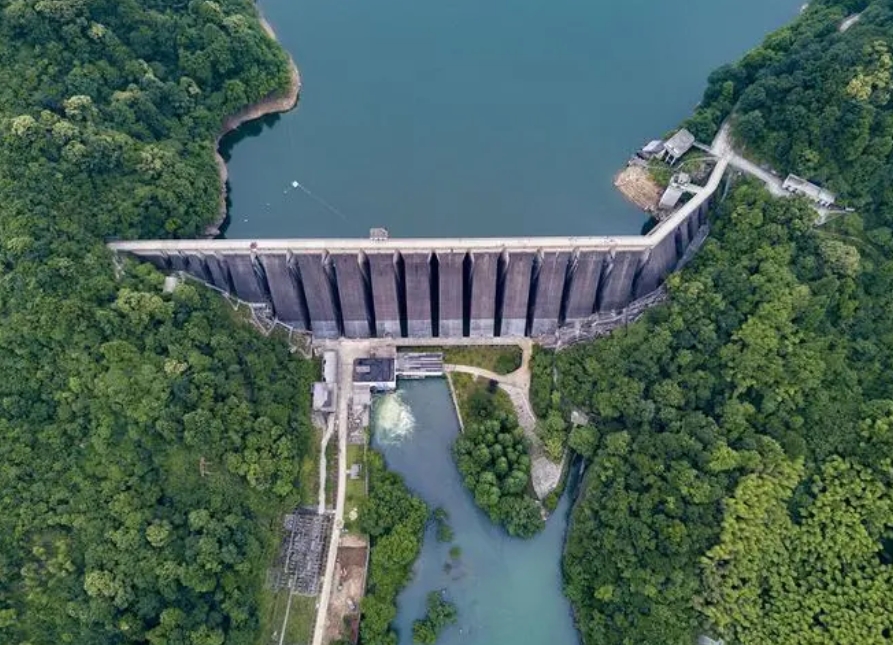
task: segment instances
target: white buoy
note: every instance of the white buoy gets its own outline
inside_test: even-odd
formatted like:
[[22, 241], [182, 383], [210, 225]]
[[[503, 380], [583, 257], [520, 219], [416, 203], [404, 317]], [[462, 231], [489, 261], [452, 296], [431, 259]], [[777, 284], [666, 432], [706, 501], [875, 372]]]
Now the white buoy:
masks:
[[298, 188], [299, 184], [299, 182], [297, 181], [293, 181], [292, 183], [292, 187], [294, 188]]

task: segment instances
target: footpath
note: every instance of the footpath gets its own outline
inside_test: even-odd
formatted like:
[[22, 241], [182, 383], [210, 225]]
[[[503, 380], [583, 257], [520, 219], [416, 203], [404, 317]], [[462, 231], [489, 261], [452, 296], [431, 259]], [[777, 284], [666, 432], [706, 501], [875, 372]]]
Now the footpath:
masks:
[[523, 430], [530, 444], [531, 470], [532, 485], [537, 496], [541, 501], [559, 485], [564, 464], [554, 462], [548, 458], [541, 440], [536, 431], [537, 421], [529, 400], [530, 374], [529, 368], [530, 348], [525, 345], [521, 367], [509, 374], [503, 375], [473, 366], [446, 364], [444, 368], [446, 372], [464, 373], [493, 381], [509, 396], [515, 410], [519, 425]]

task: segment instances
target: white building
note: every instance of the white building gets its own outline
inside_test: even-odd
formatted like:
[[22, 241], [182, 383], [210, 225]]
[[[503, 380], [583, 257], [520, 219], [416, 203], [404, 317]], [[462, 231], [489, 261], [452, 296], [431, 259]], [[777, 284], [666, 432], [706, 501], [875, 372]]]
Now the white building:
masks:
[[646, 160], [654, 158], [661, 158], [665, 152], [665, 145], [663, 141], [659, 139], [651, 141], [647, 144], [639, 151], [638, 156]]
[[338, 357], [337, 352], [330, 350], [323, 352], [322, 368], [323, 376], [323, 381], [328, 384], [333, 385], [337, 384], [338, 372]]
[[676, 132], [665, 144], [666, 158], [666, 162], [671, 165], [675, 164], [680, 158], [692, 148], [695, 142], [695, 138], [693, 134], [684, 128]]
[[806, 197], [820, 206], [827, 207], [831, 206], [836, 200], [836, 196], [829, 191], [793, 174], [789, 174], [782, 184], [783, 189], [794, 194]]

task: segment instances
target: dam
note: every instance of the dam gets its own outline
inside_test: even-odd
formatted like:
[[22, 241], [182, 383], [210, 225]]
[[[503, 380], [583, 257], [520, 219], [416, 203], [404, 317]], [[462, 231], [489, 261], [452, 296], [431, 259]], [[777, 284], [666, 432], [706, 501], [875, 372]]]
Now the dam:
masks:
[[148, 261], [164, 272], [182, 272], [226, 294], [251, 304], [266, 306], [275, 320], [319, 338], [546, 336], [565, 326], [608, 312], [617, 312], [658, 290], [707, 225], [707, 214], [728, 161], [720, 159], [703, 189], [645, 236], [413, 239], [158, 240], [111, 242], [111, 250]]

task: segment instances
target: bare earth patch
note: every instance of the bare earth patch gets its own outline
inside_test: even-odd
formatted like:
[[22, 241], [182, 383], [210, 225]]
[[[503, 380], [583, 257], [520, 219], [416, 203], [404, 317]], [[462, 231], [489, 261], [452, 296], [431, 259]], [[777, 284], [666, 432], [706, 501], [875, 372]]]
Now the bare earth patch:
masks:
[[365, 590], [366, 560], [368, 547], [364, 539], [356, 536], [346, 535], [341, 539], [337, 554], [335, 570], [335, 580], [328, 609], [324, 642], [329, 643], [342, 638], [352, 640], [359, 623], [359, 606]]
[[646, 168], [638, 165], [629, 165], [616, 176], [614, 184], [626, 198], [646, 212], [651, 213], [655, 212], [659, 203], [662, 192], [661, 188], [653, 179]]

